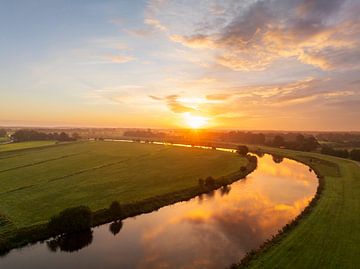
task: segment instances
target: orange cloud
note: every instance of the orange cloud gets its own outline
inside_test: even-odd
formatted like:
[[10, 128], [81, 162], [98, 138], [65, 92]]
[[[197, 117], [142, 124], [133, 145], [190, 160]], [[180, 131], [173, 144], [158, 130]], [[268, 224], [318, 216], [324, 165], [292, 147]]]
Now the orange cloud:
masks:
[[193, 48], [214, 48], [216, 47], [214, 42], [209, 36], [203, 35], [186, 36], [176, 35], [171, 35], [170, 38], [172, 41], [180, 43], [184, 45], [185, 46]]
[[118, 55], [108, 55], [106, 58], [112, 62], [115, 63], [126, 63], [134, 60], [134, 57], [130, 56]]
[[[230, 22], [224, 27], [219, 29], [205, 28], [203, 33], [199, 31], [192, 35], [171, 35], [170, 39], [192, 48], [216, 49], [214, 61], [221, 65], [237, 71], [264, 70], [277, 59], [292, 57], [303, 63], [312, 65], [324, 70], [329, 70], [335, 68], [352, 68], [360, 66], [357, 60], [360, 55], [360, 30], [358, 18], [351, 16], [346, 16], [351, 10], [352, 6], [344, 4], [343, 1], [335, 0], [310, 2], [305, 0], [294, 3], [287, 3], [281, 0], [273, 2], [258, 1], [253, 3], [246, 9], [239, 9], [243, 12], [226, 19]], [[355, 4], [354, 9], [359, 8]], [[280, 6], [285, 8], [275, 8]]]

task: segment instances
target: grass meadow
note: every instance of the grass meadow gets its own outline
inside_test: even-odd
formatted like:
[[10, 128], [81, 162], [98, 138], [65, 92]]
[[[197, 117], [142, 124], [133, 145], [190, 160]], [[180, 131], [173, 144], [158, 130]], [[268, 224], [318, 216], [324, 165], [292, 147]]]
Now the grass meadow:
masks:
[[112, 201], [116, 200], [122, 203], [136, 202], [149, 198], [196, 186], [200, 177], [204, 178], [210, 176], [215, 178], [229, 174], [240, 169], [248, 161], [235, 154], [219, 151], [148, 144], [132, 143], [89, 141], [53, 145], [42, 142], [20, 143], [5, 146], [12, 148], [0, 152], [0, 239], [16, 229], [45, 223], [54, 215], [66, 208], [83, 205], [89, 206], [93, 211], [108, 207]]

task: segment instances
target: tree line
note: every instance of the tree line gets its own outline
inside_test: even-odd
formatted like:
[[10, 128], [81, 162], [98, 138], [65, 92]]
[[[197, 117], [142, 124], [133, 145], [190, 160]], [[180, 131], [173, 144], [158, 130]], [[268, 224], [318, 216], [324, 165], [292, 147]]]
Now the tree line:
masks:
[[344, 149], [335, 149], [329, 146], [323, 146], [321, 150], [321, 153], [324, 154], [339, 157], [344, 158], [348, 158], [356, 161], [360, 161], [360, 149], [354, 149], [350, 150]]
[[7, 135], [7, 131], [4, 129], [0, 129], [0, 137], [5, 137]]
[[63, 132], [59, 133], [46, 133], [33, 130], [22, 129], [15, 132], [15, 133], [11, 135], [11, 139], [15, 142], [34, 141], [47, 140], [68, 141], [74, 141], [80, 138], [78, 134], [75, 133], [70, 137], [67, 133]]
[[162, 132], [154, 132], [150, 129], [146, 129], [148, 130], [131, 130], [125, 131], [123, 135], [127, 137], [136, 137], [149, 138], [162, 139], [167, 137], [168, 136], [166, 133]]

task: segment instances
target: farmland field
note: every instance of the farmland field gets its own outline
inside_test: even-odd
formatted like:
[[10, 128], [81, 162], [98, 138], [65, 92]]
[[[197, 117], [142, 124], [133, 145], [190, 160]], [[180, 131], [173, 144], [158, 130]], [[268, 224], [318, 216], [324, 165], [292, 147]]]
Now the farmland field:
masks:
[[[50, 217], [64, 209], [72, 206], [87, 205], [93, 210], [105, 208], [114, 200], [121, 202], [132, 202], [198, 185], [198, 178], [210, 176], [217, 177], [229, 174], [237, 170], [248, 161], [232, 153], [192, 148], [184, 148], [168, 146], [132, 143], [110, 142], [77, 142], [43, 147], [39, 147], [0, 152], [0, 216], [2, 220], [0, 227], [0, 237], [12, 232], [14, 229], [47, 222]], [[10, 145], [15, 149], [16, 144]]]
[[10, 151], [15, 150], [31, 148], [40, 147], [46, 146], [53, 145], [57, 142], [55, 141], [31, 141], [29, 142], [12, 143], [8, 144], [0, 145], [0, 152]]

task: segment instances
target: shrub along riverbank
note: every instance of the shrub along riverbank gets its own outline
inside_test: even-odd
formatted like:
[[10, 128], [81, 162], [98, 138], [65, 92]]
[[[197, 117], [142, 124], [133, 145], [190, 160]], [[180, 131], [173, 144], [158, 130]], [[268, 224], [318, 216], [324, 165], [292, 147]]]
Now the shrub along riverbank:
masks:
[[[216, 152], [205, 150], [195, 149], [174, 149], [174, 154], [179, 154], [179, 150], [184, 154], [189, 153], [195, 161], [197, 154], [201, 154], [201, 159], [197, 162], [200, 166], [204, 158], [210, 158], [216, 164], [218, 156], [224, 158], [230, 158], [226, 161], [232, 160], [243, 165], [237, 167], [238, 170], [226, 176], [214, 176], [215, 179], [209, 183], [204, 185], [198, 184], [196, 179], [187, 185], [191, 187], [172, 186], [172, 191], [160, 192], [155, 189], [151, 190], [156, 194], [144, 199], [125, 202], [123, 200], [113, 203], [107, 209], [94, 210], [91, 215], [91, 226], [95, 226], [116, 220], [138, 215], [156, 210], [162, 207], [173, 203], [190, 199], [198, 195], [212, 191], [218, 188], [229, 184], [244, 177], [255, 169], [257, 164], [256, 159], [251, 157], [245, 158], [237, 156], [233, 154]], [[43, 223], [37, 225], [22, 227], [24, 228], [11, 229], [4, 235], [0, 237], [0, 251], [4, 254], [12, 248], [20, 247], [28, 244], [47, 239], [60, 233], [72, 231], [66, 229], [62, 230], [59, 226], [67, 226], [62, 216], [69, 216], [69, 211], [66, 212], [61, 212], [50, 225]], [[152, 159], [158, 150], [161, 150], [161, 155], [171, 156], [172, 148], [152, 145], [129, 145], [126, 143], [122, 148], [123, 152], [127, 147], [131, 147], [131, 152], [133, 155], [139, 146], [143, 154], [145, 150], [150, 150]], [[0, 217], [0, 228], [6, 228], [6, 225], [11, 224], [11, 220], [7, 220], [6, 216]], [[95, 142], [103, 147], [110, 144], [112, 151], [119, 144], [125, 144], [123, 143]], [[71, 149], [72, 145], [68, 145], [67, 150]], [[77, 207], [70, 210], [71, 211], [77, 211]], [[190, 171], [186, 171], [188, 177]], [[83, 147], [85, 143], [79, 145]], [[159, 162], [159, 157], [155, 159]], [[186, 158], [186, 163], [190, 160]], [[154, 189], [158, 185], [153, 185]], [[226, 171], [230, 168], [228, 165]], [[169, 156], [165, 159], [169, 160]], [[105, 181], [104, 177], [102, 185]], [[140, 187], [139, 191], [143, 191]], [[106, 150], [107, 154], [110, 151]], [[87, 149], [89, 150], [89, 143]], [[221, 161], [217, 163], [220, 165]]]
[[356, 268], [360, 262], [360, 230], [357, 225], [360, 221], [360, 169], [358, 163], [343, 159], [313, 153], [309, 153], [265, 147], [255, 147], [251, 149], [293, 159], [309, 166], [319, 175], [319, 185], [317, 193], [313, 200], [300, 216], [280, 230], [278, 235], [267, 242], [257, 250], [251, 251], [238, 265], [234, 265], [230, 268]]

